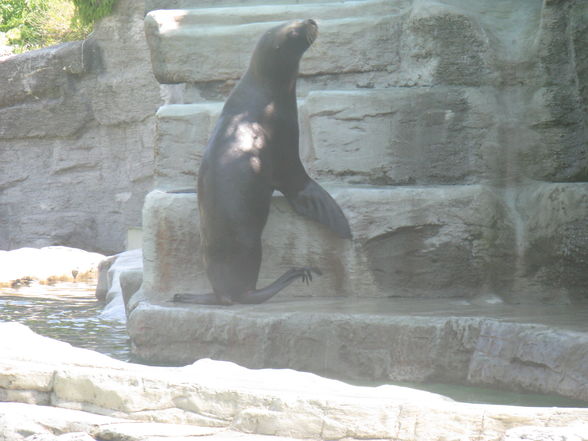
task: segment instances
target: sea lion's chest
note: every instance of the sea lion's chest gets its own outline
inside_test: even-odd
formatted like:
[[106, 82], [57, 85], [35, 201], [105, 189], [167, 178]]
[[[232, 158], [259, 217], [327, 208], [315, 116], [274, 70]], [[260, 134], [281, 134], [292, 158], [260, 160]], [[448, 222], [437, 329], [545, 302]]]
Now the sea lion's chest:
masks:
[[255, 157], [264, 162], [276, 161], [288, 150], [297, 149], [298, 139], [298, 125], [296, 109], [288, 109], [270, 103], [262, 108], [224, 117], [223, 127], [215, 136], [212, 148], [220, 149], [225, 161], [236, 160], [243, 158]]

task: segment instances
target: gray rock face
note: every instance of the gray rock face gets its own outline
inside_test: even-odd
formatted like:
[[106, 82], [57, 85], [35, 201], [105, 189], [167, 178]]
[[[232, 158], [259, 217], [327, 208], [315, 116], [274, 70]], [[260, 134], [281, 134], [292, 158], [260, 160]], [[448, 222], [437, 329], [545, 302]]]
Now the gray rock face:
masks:
[[196, 192], [197, 182], [197, 174], [200, 162], [202, 150], [206, 144], [222, 108], [222, 103], [211, 103], [213, 104], [189, 105], [170, 105], [162, 106], [156, 114], [157, 130], [155, 157], [155, 187], [164, 190], [181, 190], [190, 189]]
[[142, 2], [137, 0], [123, 0], [113, 15], [100, 21], [90, 39], [10, 57], [0, 61], [0, 225], [0, 249], [10, 249], [28, 246], [64, 245], [111, 254], [124, 250], [127, 228], [141, 223], [141, 209], [144, 196], [153, 184], [153, 143], [155, 123], [154, 114], [160, 103], [159, 86], [153, 77], [143, 32]]

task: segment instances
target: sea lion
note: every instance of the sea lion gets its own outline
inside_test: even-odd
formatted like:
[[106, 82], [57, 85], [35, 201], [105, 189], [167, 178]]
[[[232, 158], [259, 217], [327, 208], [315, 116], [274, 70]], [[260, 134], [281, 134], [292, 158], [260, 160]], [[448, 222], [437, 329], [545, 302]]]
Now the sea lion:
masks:
[[276, 189], [283, 193], [295, 211], [325, 225], [342, 238], [351, 238], [349, 225], [341, 209], [329, 194], [306, 173], [299, 156], [299, 133], [296, 96], [296, 83], [300, 59], [317, 37], [318, 27], [313, 19], [289, 22], [272, 28], [261, 37], [252, 55], [248, 69], [228, 97], [204, 152], [198, 178], [198, 199], [202, 247], [208, 277], [214, 293], [200, 295], [190, 294], [176, 294], [173, 301], [203, 304], [259, 303], [266, 301], [298, 278], [308, 283], [312, 278], [312, 273], [321, 274], [318, 269], [310, 267], [290, 269], [266, 288], [256, 289], [262, 254], [261, 237], [268, 215], [272, 193]]

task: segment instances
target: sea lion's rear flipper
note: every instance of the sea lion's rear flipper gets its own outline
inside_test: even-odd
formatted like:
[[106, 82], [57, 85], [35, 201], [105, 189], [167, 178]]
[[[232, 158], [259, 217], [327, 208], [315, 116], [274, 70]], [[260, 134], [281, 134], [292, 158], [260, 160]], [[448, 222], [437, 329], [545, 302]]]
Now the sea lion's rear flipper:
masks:
[[352, 237], [348, 221], [337, 203], [326, 190], [313, 180], [311, 179], [302, 190], [296, 193], [285, 195], [289, 202], [296, 212], [321, 223], [341, 237], [350, 239]]
[[[246, 292], [240, 295], [235, 301], [244, 304], [257, 304], [262, 303], [269, 299], [288, 286], [294, 281], [299, 278], [304, 282], [308, 284], [312, 279], [312, 274], [322, 275], [322, 273], [318, 268], [310, 267], [305, 267], [301, 268], [294, 268], [289, 270], [265, 288]], [[215, 293], [201, 294], [195, 294], [182, 293], [174, 295], [173, 302], [206, 305], [229, 305], [234, 302], [226, 296], [219, 296]]]
[[312, 279], [312, 272], [318, 275], [322, 275], [322, 273], [318, 268], [310, 267], [305, 267], [301, 268], [293, 268], [289, 270], [265, 288], [247, 292], [241, 295], [236, 301], [243, 304], [257, 304], [262, 303], [271, 298], [294, 281], [299, 278], [304, 282], [308, 284]]
[[229, 305], [233, 303], [229, 298], [223, 297], [219, 298], [215, 293], [201, 294], [195, 294], [182, 293], [174, 295], [173, 302], [182, 303], [187, 303], [205, 305]]

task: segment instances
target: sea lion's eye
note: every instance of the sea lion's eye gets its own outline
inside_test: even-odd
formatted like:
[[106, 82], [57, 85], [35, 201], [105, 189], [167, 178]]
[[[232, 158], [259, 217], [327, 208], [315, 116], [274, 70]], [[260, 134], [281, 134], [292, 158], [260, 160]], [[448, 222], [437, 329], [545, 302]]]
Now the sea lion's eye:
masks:
[[297, 38], [299, 34], [298, 33], [297, 31], [292, 29], [293, 30], [288, 31], [288, 33], [287, 35], [289, 39], [293, 39]]

